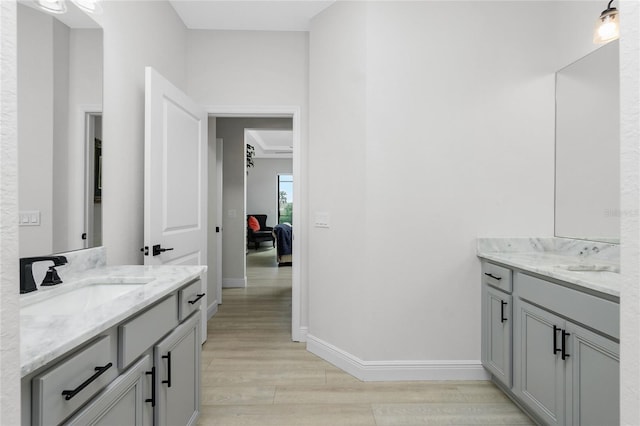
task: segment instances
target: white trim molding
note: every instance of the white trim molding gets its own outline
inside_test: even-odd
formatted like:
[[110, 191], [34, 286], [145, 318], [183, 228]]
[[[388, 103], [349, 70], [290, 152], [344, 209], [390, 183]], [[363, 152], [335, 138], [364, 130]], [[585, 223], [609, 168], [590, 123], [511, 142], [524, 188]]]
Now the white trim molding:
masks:
[[365, 361], [347, 352], [307, 333], [307, 350], [357, 378], [363, 381], [415, 381], [438, 380], [489, 380], [489, 375], [481, 364], [481, 360], [397, 360]]
[[247, 287], [247, 281], [246, 277], [244, 278], [223, 278], [222, 283], [222, 288], [243, 288]]
[[305, 326], [301, 326], [296, 330], [294, 330], [294, 334], [292, 336], [292, 340], [298, 342], [307, 342], [308, 329], [309, 328]]
[[217, 313], [219, 304], [217, 299], [214, 302], [210, 304], [206, 311], [207, 319], [208, 320], [209, 320]]

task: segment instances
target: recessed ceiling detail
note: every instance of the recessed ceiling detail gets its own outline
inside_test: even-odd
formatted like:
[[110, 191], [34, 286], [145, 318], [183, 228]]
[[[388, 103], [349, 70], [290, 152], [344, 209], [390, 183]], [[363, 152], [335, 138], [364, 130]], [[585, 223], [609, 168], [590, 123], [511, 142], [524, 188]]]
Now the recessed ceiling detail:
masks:
[[247, 143], [251, 144], [255, 149], [255, 158], [292, 158], [293, 148], [293, 132], [290, 130], [274, 130], [252, 129], [247, 129], [245, 134]]
[[316, 15], [335, 2], [334, 1], [306, 0], [277, 1], [265, 0], [259, 1], [229, 0], [170, 0], [171, 4], [188, 29], [221, 30], [250, 30], [273, 31], [309, 31], [309, 21]]

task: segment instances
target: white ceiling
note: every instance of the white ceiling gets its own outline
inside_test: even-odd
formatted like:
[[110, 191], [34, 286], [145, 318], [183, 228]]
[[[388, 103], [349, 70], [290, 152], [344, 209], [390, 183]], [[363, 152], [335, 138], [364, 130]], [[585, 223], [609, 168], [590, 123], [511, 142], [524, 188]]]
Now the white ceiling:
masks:
[[188, 29], [227, 30], [253, 30], [276, 31], [308, 31], [310, 19], [332, 4], [336, 0], [283, 0], [279, 1], [267, 0], [170, 0], [170, 2]]
[[293, 146], [293, 132], [290, 130], [276, 130], [254, 129], [246, 129], [246, 142], [255, 147], [255, 158], [292, 158]]

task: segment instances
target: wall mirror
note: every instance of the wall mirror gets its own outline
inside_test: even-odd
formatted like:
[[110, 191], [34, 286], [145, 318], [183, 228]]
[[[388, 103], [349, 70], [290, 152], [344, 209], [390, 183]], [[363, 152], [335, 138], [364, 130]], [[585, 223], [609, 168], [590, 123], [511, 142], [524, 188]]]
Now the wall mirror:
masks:
[[100, 26], [71, 2], [67, 2], [68, 12], [62, 15], [49, 14], [39, 10], [31, 1], [19, 1], [17, 11], [18, 157], [19, 221], [20, 257], [57, 253], [101, 245], [101, 170], [103, 59], [103, 35]]
[[555, 236], [610, 242], [620, 242], [620, 145], [619, 124], [620, 120], [619, 97], [619, 42], [615, 40], [556, 72], [556, 131], [555, 176]]

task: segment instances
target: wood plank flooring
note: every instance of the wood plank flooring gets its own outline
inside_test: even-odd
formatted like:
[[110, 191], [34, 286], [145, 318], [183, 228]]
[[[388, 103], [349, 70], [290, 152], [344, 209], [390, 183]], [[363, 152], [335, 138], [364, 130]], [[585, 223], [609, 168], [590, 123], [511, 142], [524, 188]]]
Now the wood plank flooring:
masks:
[[442, 425], [532, 425], [531, 420], [490, 382], [361, 382], [305, 350], [305, 344], [291, 342], [291, 267], [276, 267], [275, 250], [264, 245], [259, 251], [251, 249], [248, 258], [248, 287], [244, 289], [223, 289], [223, 303], [208, 325], [208, 339], [202, 351], [202, 410], [198, 425], [249, 426], [319, 426], [350, 425], [357, 426]]

